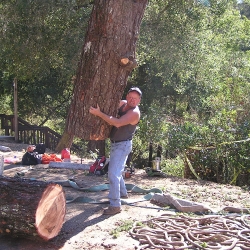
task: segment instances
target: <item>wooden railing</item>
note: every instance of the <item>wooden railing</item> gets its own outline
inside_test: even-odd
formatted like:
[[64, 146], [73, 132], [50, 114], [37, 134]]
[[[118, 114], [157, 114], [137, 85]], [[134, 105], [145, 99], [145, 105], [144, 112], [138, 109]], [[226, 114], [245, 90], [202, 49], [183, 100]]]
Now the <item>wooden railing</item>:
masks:
[[[40, 126], [32, 125], [27, 122], [19, 117], [18, 118], [18, 142], [28, 144], [36, 144], [41, 143], [45, 144], [46, 148], [48, 148], [52, 150], [52, 151], [55, 150], [61, 138], [61, 135], [56, 132], [45, 126]], [[0, 114], [1, 124], [1, 129], [4, 130], [4, 135], [7, 136], [12, 136], [14, 133], [14, 115], [10, 115]], [[73, 144], [72, 144], [71, 148], [71, 152], [74, 153], [80, 153], [81, 149], [77, 145]]]

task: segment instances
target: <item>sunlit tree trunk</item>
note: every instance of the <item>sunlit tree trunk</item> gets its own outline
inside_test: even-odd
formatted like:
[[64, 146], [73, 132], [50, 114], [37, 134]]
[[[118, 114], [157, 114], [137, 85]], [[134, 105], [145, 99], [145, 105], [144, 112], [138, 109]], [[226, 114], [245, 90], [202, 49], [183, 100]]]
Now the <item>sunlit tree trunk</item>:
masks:
[[70, 137], [75, 136], [87, 140], [105, 140], [109, 135], [111, 127], [100, 119], [89, 114], [89, 108], [98, 104], [103, 112], [115, 116], [117, 111], [118, 103], [121, 98], [127, 83], [128, 76], [136, 65], [136, 43], [138, 39], [140, 26], [141, 22], [148, 0], [95, 0], [88, 27], [75, 81], [72, 100], [67, 119], [66, 128], [63, 137], [66, 136]]

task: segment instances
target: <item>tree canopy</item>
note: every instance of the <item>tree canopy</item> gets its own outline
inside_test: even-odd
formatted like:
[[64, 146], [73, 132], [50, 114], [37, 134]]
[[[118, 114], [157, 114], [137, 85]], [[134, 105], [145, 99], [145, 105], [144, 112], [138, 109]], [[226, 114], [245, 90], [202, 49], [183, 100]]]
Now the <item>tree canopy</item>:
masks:
[[[0, 62], [1, 82], [0, 86], [2, 95], [11, 95], [12, 91], [12, 82], [15, 77], [18, 81], [19, 113], [23, 118], [30, 117], [36, 123], [40, 124], [51, 118], [56, 118], [54, 114], [58, 117], [65, 118], [67, 109], [72, 93], [72, 77], [74, 77], [84, 39], [85, 32], [91, 9], [91, 5], [86, 4], [78, 6], [75, 1], [30, 1], [2, 1], [0, 4], [1, 35], [0, 39], [1, 47], [0, 54], [1, 58]], [[36, 120], [39, 116], [40, 120]]]

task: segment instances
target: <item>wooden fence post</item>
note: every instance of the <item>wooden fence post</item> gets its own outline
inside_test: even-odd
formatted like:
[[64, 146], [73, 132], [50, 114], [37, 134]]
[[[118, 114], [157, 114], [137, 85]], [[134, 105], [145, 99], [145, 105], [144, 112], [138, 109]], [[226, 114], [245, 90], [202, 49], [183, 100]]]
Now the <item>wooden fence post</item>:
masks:
[[14, 87], [14, 124], [15, 138], [15, 142], [18, 142], [18, 106], [17, 91], [17, 80], [18, 79], [14, 78], [14, 85], [13, 83]]

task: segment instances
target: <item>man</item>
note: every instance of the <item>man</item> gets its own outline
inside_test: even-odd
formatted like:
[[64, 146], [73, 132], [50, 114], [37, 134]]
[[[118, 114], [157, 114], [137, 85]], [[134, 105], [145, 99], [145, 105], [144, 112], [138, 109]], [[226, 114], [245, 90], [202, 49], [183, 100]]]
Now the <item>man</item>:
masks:
[[29, 145], [27, 148], [26, 153], [23, 155], [22, 160], [22, 165], [34, 165], [41, 164], [41, 161], [42, 155], [37, 153], [37, 152], [33, 151], [37, 148], [36, 147], [35, 145]]
[[108, 197], [110, 201], [110, 206], [104, 210], [103, 214], [108, 215], [113, 215], [121, 212], [121, 198], [128, 198], [127, 192], [122, 174], [126, 163], [127, 158], [129, 154], [132, 150], [132, 139], [134, 135], [137, 125], [140, 119], [140, 111], [138, 105], [141, 100], [142, 93], [140, 89], [136, 87], [132, 87], [128, 92], [125, 100], [121, 100], [119, 106], [118, 113], [118, 117], [110, 116], [102, 112], [97, 103], [97, 108], [91, 107], [89, 111], [90, 113], [99, 117], [108, 123], [113, 126], [110, 136], [111, 143], [110, 156], [108, 175], [110, 189]]

